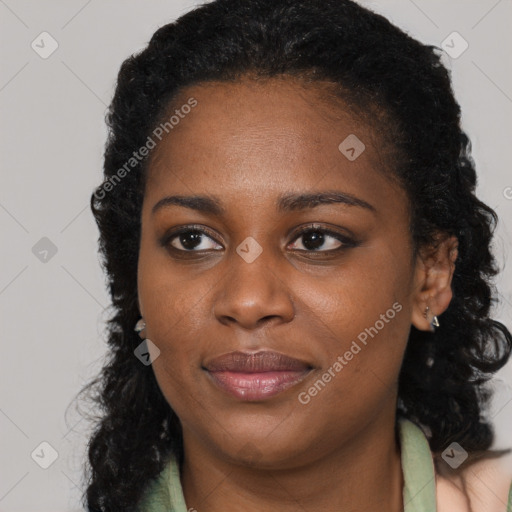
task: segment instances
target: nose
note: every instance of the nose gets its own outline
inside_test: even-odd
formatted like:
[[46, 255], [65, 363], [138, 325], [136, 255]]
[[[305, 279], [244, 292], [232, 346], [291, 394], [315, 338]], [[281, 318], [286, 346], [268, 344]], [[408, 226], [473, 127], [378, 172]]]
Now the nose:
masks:
[[218, 286], [213, 309], [217, 320], [225, 325], [237, 325], [248, 330], [257, 328], [272, 322], [277, 324], [290, 322], [294, 317], [294, 306], [289, 288], [286, 283], [286, 278], [284, 274], [279, 272], [279, 266], [271, 255], [269, 250], [263, 252], [253, 261], [249, 263], [235, 252], [226, 263], [226, 271]]

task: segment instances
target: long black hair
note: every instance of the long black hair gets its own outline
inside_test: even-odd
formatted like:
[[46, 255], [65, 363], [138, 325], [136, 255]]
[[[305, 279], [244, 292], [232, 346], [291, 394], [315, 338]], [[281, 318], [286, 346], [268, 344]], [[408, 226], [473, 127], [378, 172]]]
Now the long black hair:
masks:
[[380, 133], [393, 133], [394, 174], [407, 192], [412, 210], [411, 231], [415, 248], [433, 243], [437, 232], [457, 236], [459, 252], [452, 284], [453, 298], [436, 333], [421, 332], [412, 327], [399, 380], [399, 413], [430, 431], [429, 443], [434, 452], [444, 449], [451, 441], [457, 441], [468, 451], [489, 449], [493, 439], [492, 428], [483, 414], [487, 397], [484, 384], [506, 362], [511, 352], [512, 338], [505, 326], [489, 317], [494, 295], [492, 280], [498, 269], [489, 248], [497, 220], [495, 212], [475, 197], [476, 175], [469, 142], [460, 125], [460, 108], [453, 95], [449, 73], [442, 64], [440, 49], [416, 41], [385, 19], [350, 0], [216, 0], [199, 7], [157, 30], [144, 50], [126, 59], [119, 70], [116, 90], [107, 115], [109, 133], [104, 156], [104, 181], [91, 195], [91, 207], [100, 231], [99, 244], [114, 309], [108, 323], [109, 356], [99, 376], [82, 390], [102, 411], [88, 445], [89, 478], [84, 500], [91, 511], [134, 511], [150, 481], [158, 476], [171, 453], [183, 459], [181, 424], [161, 393], [151, 367], [143, 365], [132, 353], [141, 341], [133, 329], [140, 316], [137, 300], [137, 270], [144, 177], [147, 159], [126, 165], [166, 116], [175, 96], [189, 85], [207, 81], [235, 81], [244, 76], [262, 77], [291, 76], [310, 82], [329, 82], [343, 100], [365, 112], [382, 113], [371, 120]]

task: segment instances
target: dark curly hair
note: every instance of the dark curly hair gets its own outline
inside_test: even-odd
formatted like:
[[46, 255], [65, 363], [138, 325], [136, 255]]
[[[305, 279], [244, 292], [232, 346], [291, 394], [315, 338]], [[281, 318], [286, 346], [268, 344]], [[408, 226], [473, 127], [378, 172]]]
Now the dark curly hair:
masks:
[[182, 462], [183, 452], [181, 424], [160, 391], [151, 367], [142, 365], [133, 353], [140, 340], [133, 327], [140, 316], [137, 299], [137, 269], [144, 180], [148, 159], [141, 160], [116, 184], [115, 176], [164, 118], [177, 94], [190, 85], [210, 81], [235, 81], [245, 77], [293, 77], [308, 83], [330, 83], [340, 98], [367, 115], [367, 120], [380, 134], [392, 133], [393, 174], [407, 192], [412, 210], [411, 235], [416, 249], [435, 244], [437, 234], [455, 235], [459, 244], [453, 283], [453, 300], [441, 319], [442, 327], [432, 334], [412, 327], [399, 379], [397, 414], [407, 417], [425, 429], [434, 454], [456, 440], [469, 451], [485, 451], [492, 445], [493, 431], [484, 414], [489, 395], [484, 384], [506, 362], [512, 349], [512, 336], [505, 326], [489, 317], [495, 291], [491, 282], [498, 269], [489, 248], [497, 220], [495, 212], [475, 197], [476, 174], [469, 141], [460, 124], [460, 108], [453, 95], [449, 72], [442, 64], [440, 49], [416, 41], [385, 19], [350, 0], [217, 0], [199, 7], [157, 30], [144, 50], [126, 59], [119, 70], [116, 91], [106, 117], [109, 133], [104, 156], [104, 181], [91, 195], [91, 207], [100, 231], [100, 250], [112, 300], [113, 312], [108, 321], [108, 359], [99, 375], [82, 390], [101, 412], [88, 446], [90, 473], [83, 500], [90, 511], [135, 511], [149, 483], [158, 476], [172, 453]]

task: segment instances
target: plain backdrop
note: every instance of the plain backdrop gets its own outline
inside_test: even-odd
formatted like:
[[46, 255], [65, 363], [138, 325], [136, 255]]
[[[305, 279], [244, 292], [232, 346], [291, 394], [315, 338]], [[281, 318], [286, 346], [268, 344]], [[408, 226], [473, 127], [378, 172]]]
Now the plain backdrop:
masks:
[[[106, 135], [104, 115], [113, 93], [117, 72], [124, 59], [145, 46], [156, 29], [189, 10], [196, 3], [191, 0], [71, 0], [53, 1], [0, 0], [1, 67], [0, 76], [1, 169], [0, 216], [2, 231], [0, 297], [2, 340], [0, 414], [0, 511], [80, 511], [81, 476], [89, 427], [71, 404], [76, 393], [99, 370], [105, 353], [104, 322], [109, 301], [97, 256], [97, 230], [88, 205], [91, 192], [101, 181], [102, 157]], [[480, 179], [477, 193], [499, 214], [501, 221], [496, 235], [495, 250], [501, 267], [506, 267], [497, 282], [501, 302], [494, 315], [512, 330], [512, 267], [506, 264], [510, 254], [512, 226], [512, 175], [510, 169], [512, 102], [512, 82], [510, 61], [512, 5], [511, 0], [374, 0], [361, 3], [379, 12], [423, 42], [440, 46], [446, 40], [453, 56], [469, 45], [460, 56], [444, 58], [452, 73], [456, 96], [462, 107], [464, 127], [471, 138]], [[493, 381], [498, 390], [492, 410], [497, 433], [495, 447], [512, 447], [512, 369], [510, 364]]]

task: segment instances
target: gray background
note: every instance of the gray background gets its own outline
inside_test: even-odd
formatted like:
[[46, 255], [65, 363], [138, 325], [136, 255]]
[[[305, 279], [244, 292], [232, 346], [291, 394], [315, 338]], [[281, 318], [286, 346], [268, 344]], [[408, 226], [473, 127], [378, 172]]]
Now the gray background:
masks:
[[[108, 300], [96, 250], [97, 230], [88, 206], [91, 189], [101, 181], [102, 155], [106, 134], [103, 115], [112, 95], [119, 65], [128, 55], [143, 48], [158, 27], [176, 18], [199, 2], [179, 0], [38, 1], [0, 0], [0, 22], [2, 67], [0, 73], [1, 158], [0, 219], [2, 230], [0, 293], [2, 337], [0, 416], [0, 511], [80, 511], [79, 501], [82, 467], [89, 426], [70, 403], [78, 390], [99, 370], [105, 351], [103, 328]], [[425, 43], [439, 45], [456, 30], [470, 45], [460, 57], [444, 59], [452, 71], [456, 94], [464, 113], [464, 125], [473, 142], [473, 153], [480, 173], [479, 196], [499, 213], [501, 221], [495, 241], [496, 253], [502, 267], [506, 264], [511, 247], [512, 219], [512, 176], [509, 165], [512, 82], [510, 63], [512, 4], [510, 0], [447, 1], [435, 0], [378, 0], [361, 2], [381, 13]], [[498, 391], [492, 410], [497, 431], [496, 447], [512, 447], [512, 367], [510, 363], [494, 381]], [[512, 329], [512, 267], [508, 265], [498, 281], [501, 303], [494, 316]], [[42, 44], [40, 34], [46, 30], [58, 43], [57, 51], [44, 60], [30, 45], [39, 43], [39, 51], [51, 49], [49, 38]], [[46, 441], [59, 455], [47, 470], [39, 466], [51, 462], [51, 449], [39, 443]], [[462, 47], [453, 38], [447, 41], [456, 50]]]

